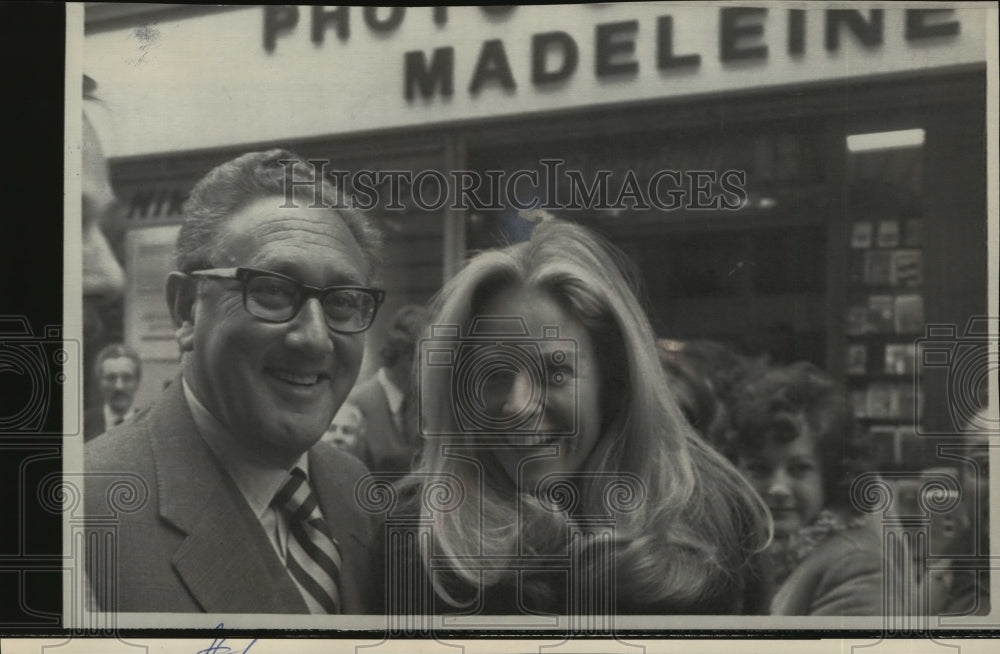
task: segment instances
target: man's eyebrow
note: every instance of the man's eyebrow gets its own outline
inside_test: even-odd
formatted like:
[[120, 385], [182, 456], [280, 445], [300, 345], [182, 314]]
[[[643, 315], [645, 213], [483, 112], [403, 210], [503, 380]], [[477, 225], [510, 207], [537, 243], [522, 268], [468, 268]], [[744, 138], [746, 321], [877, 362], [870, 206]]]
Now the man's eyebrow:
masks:
[[[303, 279], [304, 270], [300, 264], [292, 261], [275, 261], [273, 262], [265, 262], [258, 266], [261, 270], [265, 270], [281, 274], [291, 278], [302, 284], [306, 283]], [[326, 283], [324, 287], [348, 285], [352, 286], [363, 285], [363, 280], [349, 272], [345, 271], [334, 271], [331, 275], [332, 283]]]

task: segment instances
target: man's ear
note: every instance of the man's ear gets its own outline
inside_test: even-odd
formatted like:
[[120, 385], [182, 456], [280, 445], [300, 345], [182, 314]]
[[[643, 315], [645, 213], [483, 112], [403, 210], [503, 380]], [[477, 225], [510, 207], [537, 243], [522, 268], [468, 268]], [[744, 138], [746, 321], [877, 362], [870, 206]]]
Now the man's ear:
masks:
[[197, 298], [196, 279], [183, 273], [175, 271], [168, 274], [166, 285], [166, 299], [176, 331], [176, 339], [182, 352], [194, 350], [194, 322], [195, 306]]

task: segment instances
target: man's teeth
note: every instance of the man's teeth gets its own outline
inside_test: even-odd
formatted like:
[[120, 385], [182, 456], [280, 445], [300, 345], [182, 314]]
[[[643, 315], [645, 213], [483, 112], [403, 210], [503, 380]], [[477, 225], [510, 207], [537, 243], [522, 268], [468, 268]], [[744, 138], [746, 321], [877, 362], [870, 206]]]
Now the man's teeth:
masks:
[[302, 385], [309, 385], [318, 383], [320, 375], [316, 374], [309, 375], [297, 374], [285, 371], [274, 371], [273, 373], [277, 378], [290, 383]]

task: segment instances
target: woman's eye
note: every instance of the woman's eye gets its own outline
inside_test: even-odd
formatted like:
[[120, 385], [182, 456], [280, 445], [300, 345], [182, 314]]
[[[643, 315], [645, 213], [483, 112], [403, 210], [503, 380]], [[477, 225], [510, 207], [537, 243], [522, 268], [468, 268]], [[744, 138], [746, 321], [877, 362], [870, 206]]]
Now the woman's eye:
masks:
[[790, 467], [790, 472], [795, 476], [803, 476], [808, 474], [812, 472], [816, 467], [811, 464], [805, 463], [796, 464]]

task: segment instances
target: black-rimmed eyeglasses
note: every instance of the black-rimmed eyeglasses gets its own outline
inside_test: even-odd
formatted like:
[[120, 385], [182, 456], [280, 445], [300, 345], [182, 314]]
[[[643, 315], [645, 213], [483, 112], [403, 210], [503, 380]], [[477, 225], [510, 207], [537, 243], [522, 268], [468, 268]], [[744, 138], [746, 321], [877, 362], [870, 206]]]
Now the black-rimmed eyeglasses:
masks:
[[274, 272], [242, 267], [198, 270], [187, 273], [192, 276], [210, 278], [239, 280], [242, 284], [244, 306], [248, 313], [266, 322], [281, 323], [291, 321], [299, 312], [307, 299], [314, 297], [319, 299], [324, 311], [327, 326], [332, 331], [342, 334], [352, 334], [365, 331], [370, 327], [385, 296], [384, 290], [357, 286], [333, 286], [321, 288], [303, 284], [293, 278]]

